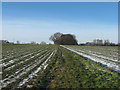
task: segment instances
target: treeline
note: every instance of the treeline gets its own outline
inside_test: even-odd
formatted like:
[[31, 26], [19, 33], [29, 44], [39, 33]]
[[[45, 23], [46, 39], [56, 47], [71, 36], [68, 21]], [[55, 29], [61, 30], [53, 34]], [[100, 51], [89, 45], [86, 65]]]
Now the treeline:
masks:
[[15, 44], [12, 42], [7, 41], [9, 40], [0, 40], [0, 44]]
[[[86, 46], [84, 45], [93, 46], [120, 46], [120, 43], [116, 44], [114, 43], [110, 43], [109, 40], [104, 40], [104, 43], [103, 40], [96, 39], [92, 41], [94, 42], [91, 42], [81, 43], [79, 45], [75, 35], [71, 34], [65, 34], [58, 32], [57, 32], [55, 33], [54, 34], [50, 36], [49, 40], [53, 41], [55, 43], [53, 44], [62, 45], [75, 45]], [[20, 43], [18, 40], [16, 43], [12, 42], [10, 42], [7, 40], [0, 40], [0, 44], [46, 44], [46, 42], [42, 41], [41, 43], [37, 43], [33, 41], [29, 43]]]
[[55, 43], [53, 44], [64, 45], [78, 45], [82, 46], [86, 45], [91, 46], [118, 46], [119, 45], [120, 47], [120, 42], [119, 44], [111, 43], [110, 44], [109, 40], [103, 40], [105, 41], [97, 39], [93, 40], [93, 42], [89, 42], [83, 43], [78, 44], [77, 40], [75, 35], [69, 34], [63, 34], [59, 32], [56, 32], [58, 33], [54, 33], [52, 36], [51, 35], [49, 39]]
[[[14, 42], [10, 42], [7, 40], [0, 40], [0, 44], [42, 44], [43, 45], [47, 44], [47, 43], [43, 41], [39, 43], [37, 43], [33, 41], [32, 41], [28, 43], [23, 43], [19, 41]], [[50, 43], [49, 42], [49, 44], [50, 44]]]
[[120, 46], [120, 42], [119, 44], [112, 43], [108, 44], [101, 44], [103, 45], [97, 44], [92, 44], [86, 43], [82, 43], [78, 45], [83, 46]]

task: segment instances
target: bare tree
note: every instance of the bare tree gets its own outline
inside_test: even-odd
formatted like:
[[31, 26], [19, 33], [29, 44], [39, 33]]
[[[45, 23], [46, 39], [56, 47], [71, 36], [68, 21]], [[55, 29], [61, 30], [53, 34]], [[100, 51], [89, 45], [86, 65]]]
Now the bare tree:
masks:
[[60, 38], [63, 34], [59, 32], [58, 32], [54, 34], [49, 38], [49, 40], [54, 41], [54, 42]]
[[16, 41], [17, 44], [20, 44], [20, 41]]
[[32, 40], [30, 44], [35, 44], [37, 43], [33, 41]]

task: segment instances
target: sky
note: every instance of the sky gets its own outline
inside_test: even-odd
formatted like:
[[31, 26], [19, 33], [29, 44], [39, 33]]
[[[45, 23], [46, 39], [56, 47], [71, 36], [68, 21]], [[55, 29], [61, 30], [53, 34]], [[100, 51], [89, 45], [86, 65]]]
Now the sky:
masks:
[[48, 38], [53, 34], [57, 32], [60, 32], [65, 34], [69, 33], [70, 34], [75, 34], [77, 41], [78, 39], [78, 43], [91, 42], [95, 39], [101, 39], [105, 40], [107, 39], [111, 41], [109, 42], [117, 43], [118, 41], [118, 3], [116, 2], [3, 2], [2, 5], [2, 26], [3, 30], [2, 32], [2, 36], [4, 40], [8, 40], [14, 42], [18, 40], [21, 42], [29, 42], [34, 41], [39, 43], [42, 41], [46, 41], [44, 42], [51, 43], [51, 42]]
[[[2, 9], [1, 6], [2, 8], [2, 3], [0, 1], [0, 41], [2, 38]], [[0, 48], [1, 50], [1, 46], [0, 44]]]

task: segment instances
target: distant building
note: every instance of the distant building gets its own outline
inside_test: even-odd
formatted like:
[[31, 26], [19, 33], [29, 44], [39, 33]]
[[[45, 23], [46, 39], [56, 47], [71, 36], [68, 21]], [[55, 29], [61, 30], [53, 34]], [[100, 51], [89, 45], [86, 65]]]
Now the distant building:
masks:
[[93, 45], [93, 42], [86, 42], [86, 45]]
[[94, 41], [93, 39], [93, 44], [96, 45], [103, 45], [103, 40], [95, 39]]
[[47, 43], [43, 41], [39, 44], [45, 45]]
[[97, 45], [103, 45], [103, 40], [101, 40], [97, 39]]
[[112, 44], [108, 41], [110, 40], [104, 40], [104, 45], [109, 45]]
[[17, 44], [20, 44], [20, 41], [16, 41]]
[[97, 44], [97, 40], [95, 40], [97, 39], [93, 40], [93, 44]]
[[33, 41], [32, 40], [30, 44], [35, 44], [37, 43]]
[[[89, 45], [94, 46], [94, 45], [99, 46], [116, 46], [120, 45], [120, 43], [118, 44], [112, 43], [108, 40], [104, 40], [97, 39], [93, 40], [93, 42], [86, 42], [85, 45]], [[80, 43], [79, 45], [81, 45]]]

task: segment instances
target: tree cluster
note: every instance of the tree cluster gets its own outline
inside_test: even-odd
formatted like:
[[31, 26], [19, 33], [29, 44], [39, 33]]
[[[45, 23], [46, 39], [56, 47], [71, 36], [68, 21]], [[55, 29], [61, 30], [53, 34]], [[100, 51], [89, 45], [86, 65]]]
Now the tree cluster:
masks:
[[69, 34], [63, 34], [58, 32], [54, 34], [49, 38], [49, 39], [55, 43], [53, 44], [64, 45], [78, 45], [75, 35]]

